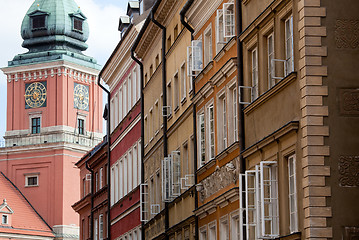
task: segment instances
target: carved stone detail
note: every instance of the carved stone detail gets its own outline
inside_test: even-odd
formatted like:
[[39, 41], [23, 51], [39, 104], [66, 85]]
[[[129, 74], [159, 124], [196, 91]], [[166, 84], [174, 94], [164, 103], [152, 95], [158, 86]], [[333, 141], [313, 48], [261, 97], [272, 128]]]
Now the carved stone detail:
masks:
[[358, 240], [359, 238], [359, 227], [344, 227], [343, 236], [343, 240]]
[[359, 20], [342, 19], [338, 19], [336, 22], [335, 29], [335, 41], [337, 48], [345, 48], [358, 49], [359, 47]]
[[354, 88], [356, 89], [340, 89], [339, 97], [340, 101], [340, 113], [343, 114], [355, 115], [359, 115], [359, 92], [358, 88]]
[[338, 165], [340, 177], [339, 179], [339, 183], [341, 187], [359, 187], [359, 156], [340, 156]]
[[[216, 171], [212, 174], [203, 180], [201, 183], [203, 186], [202, 190], [199, 193], [201, 203], [202, 202], [207, 198], [214, 194], [220, 190], [235, 182], [237, 179], [238, 174], [237, 173], [238, 165], [236, 159], [235, 159], [226, 165], [221, 167], [222, 168], [217, 167]], [[234, 168], [235, 169], [231, 169], [227, 168], [228, 164], [233, 164]]]

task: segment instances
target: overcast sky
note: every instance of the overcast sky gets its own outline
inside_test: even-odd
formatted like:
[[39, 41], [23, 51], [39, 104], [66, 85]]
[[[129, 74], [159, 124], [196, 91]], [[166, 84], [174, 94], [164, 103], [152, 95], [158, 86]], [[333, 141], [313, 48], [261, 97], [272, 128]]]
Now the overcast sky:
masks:
[[[87, 42], [89, 46], [88, 50], [83, 53], [96, 58], [99, 64], [104, 65], [106, 61], [111, 54], [120, 39], [120, 33], [117, 31], [118, 27], [119, 17], [125, 15], [128, 0], [75, 0], [88, 19], [90, 30], [90, 36]], [[17, 54], [26, 52], [28, 50], [21, 47], [22, 41], [20, 34], [21, 23], [26, 12], [34, 0], [0, 0], [2, 7], [0, 11], [0, 29], [1, 33], [0, 42], [0, 67], [6, 67], [8, 61], [12, 59]], [[0, 141], [6, 130], [6, 76], [0, 70]]]

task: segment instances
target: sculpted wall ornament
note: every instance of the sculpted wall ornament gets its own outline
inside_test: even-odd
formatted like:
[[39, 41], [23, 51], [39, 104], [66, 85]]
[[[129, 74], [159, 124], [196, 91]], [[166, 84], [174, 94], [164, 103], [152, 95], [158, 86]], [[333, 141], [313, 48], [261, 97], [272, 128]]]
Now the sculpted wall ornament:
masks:
[[358, 88], [354, 88], [356, 89], [340, 89], [339, 97], [340, 101], [340, 113], [343, 114], [355, 115], [359, 114], [359, 92]]
[[226, 187], [231, 184], [236, 182], [238, 175], [237, 171], [238, 167], [236, 159], [235, 159], [226, 165], [221, 167], [217, 167], [216, 171], [201, 182], [202, 186], [200, 192], [199, 190], [200, 201], [203, 202], [204, 200], [220, 190]]
[[339, 185], [342, 187], [359, 187], [359, 156], [340, 156], [338, 165], [340, 177], [339, 180]]
[[358, 49], [359, 47], [359, 20], [343, 19], [338, 19], [337, 21], [336, 19], [335, 32], [335, 43], [337, 48], [346, 49]]

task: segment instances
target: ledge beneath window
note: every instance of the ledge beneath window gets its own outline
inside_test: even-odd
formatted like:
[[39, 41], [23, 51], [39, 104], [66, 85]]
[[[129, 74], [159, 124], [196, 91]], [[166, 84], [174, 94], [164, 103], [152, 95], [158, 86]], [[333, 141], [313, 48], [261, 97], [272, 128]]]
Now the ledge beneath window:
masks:
[[213, 59], [214, 61], [218, 62], [225, 54], [236, 42], [236, 38], [235, 36], [231, 38], [223, 47], [217, 54]]
[[261, 95], [255, 100], [250, 104], [243, 109], [245, 110], [243, 110], [245, 114], [249, 114], [250, 113], [263, 104], [270, 98], [276, 95], [277, 94], [297, 78], [297, 74], [296, 72], [292, 72], [274, 86]]
[[300, 240], [301, 238], [301, 232], [297, 232], [286, 236], [282, 236], [278, 238], [275, 239], [277, 240]]
[[237, 141], [231, 144], [231, 145], [220, 152], [216, 157], [217, 160], [220, 161], [223, 159], [229, 154], [238, 149], [239, 149], [239, 142]]
[[196, 172], [198, 175], [202, 174], [210, 168], [214, 166], [216, 164], [216, 160], [217, 159], [213, 158], [197, 170]]

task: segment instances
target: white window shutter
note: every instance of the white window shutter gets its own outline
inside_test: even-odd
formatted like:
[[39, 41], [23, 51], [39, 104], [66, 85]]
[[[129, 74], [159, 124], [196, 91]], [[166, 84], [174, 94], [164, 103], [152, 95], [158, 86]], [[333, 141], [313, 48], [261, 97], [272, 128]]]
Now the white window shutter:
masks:
[[202, 50], [203, 52], [202, 45], [202, 40], [193, 40], [192, 43], [192, 71], [201, 71], [203, 68], [203, 55]]
[[235, 26], [234, 3], [224, 3], [223, 6], [223, 21], [224, 37], [231, 37], [235, 36]]
[[162, 201], [167, 202], [171, 200], [171, 185], [172, 187], [171, 180], [171, 159], [170, 157], [166, 157], [162, 162]]
[[188, 47], [187, 48], [187, 76], [191, 77], [193, 75], [192, 70], [192, 47], [190, 46]]

